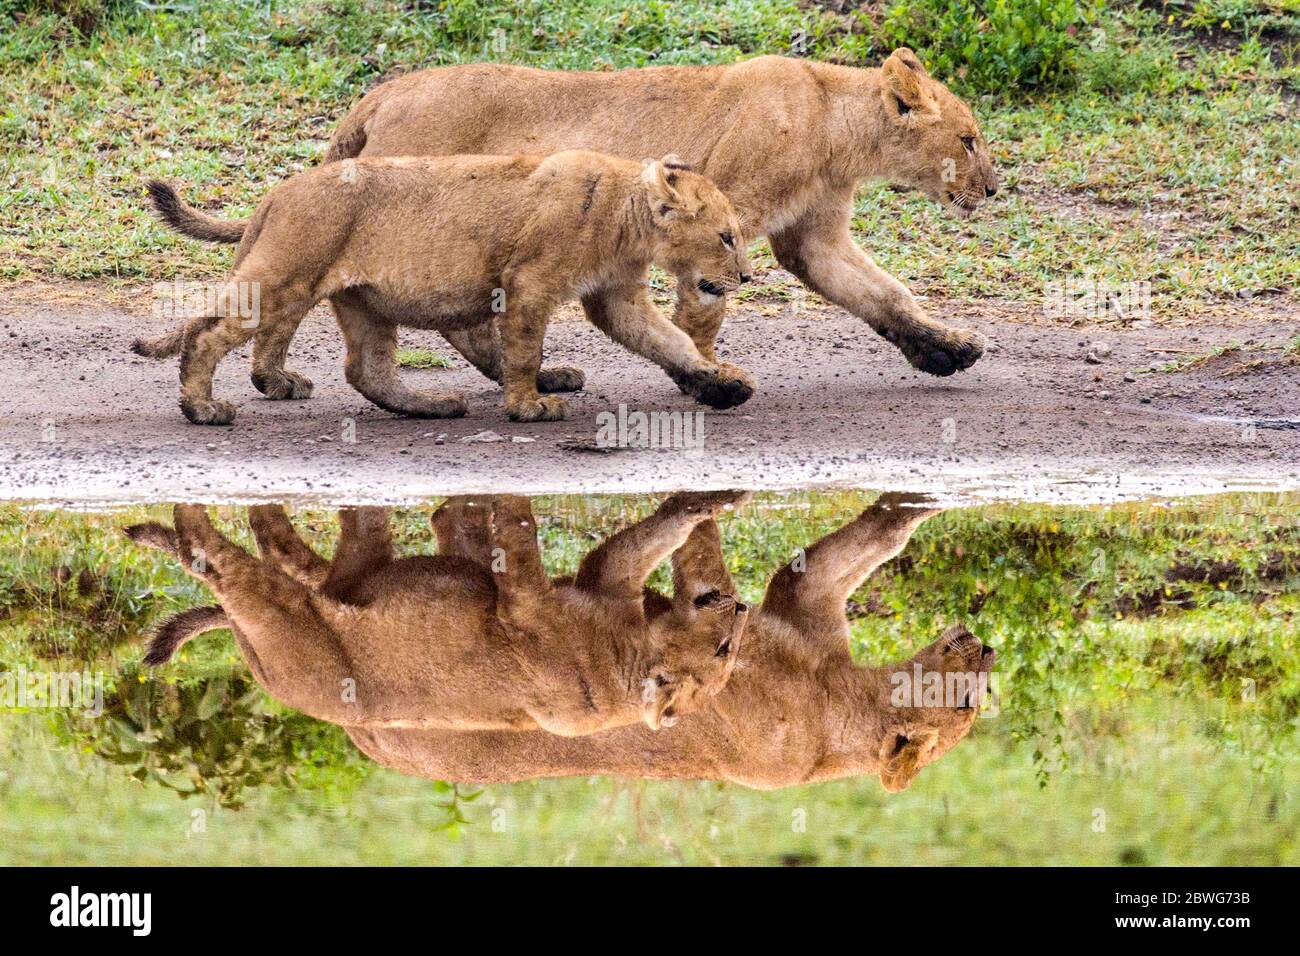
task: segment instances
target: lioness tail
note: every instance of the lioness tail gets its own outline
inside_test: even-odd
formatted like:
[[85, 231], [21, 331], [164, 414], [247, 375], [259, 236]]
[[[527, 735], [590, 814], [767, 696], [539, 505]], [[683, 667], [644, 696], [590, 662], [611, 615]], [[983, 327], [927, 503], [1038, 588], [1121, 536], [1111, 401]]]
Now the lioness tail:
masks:
[[170, 185], [158, 180], [151, 180], [146, 185], [158, 216], [173, 229], [190, 237], [211, 242], [234, 243], [241, 239], [248, 224], [247, 220], [221, 220], [194, 208], [184, 202]]

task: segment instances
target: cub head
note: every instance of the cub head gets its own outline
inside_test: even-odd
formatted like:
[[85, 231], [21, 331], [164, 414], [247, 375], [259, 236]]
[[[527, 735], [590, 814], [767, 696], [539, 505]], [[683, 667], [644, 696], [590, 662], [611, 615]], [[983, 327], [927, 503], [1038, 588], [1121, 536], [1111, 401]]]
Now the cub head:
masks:
[[911, 49], [898, 48], [882, 63], [881, 94], [885, 118], [881, 143], [884, 174], [895, 183], [920, 190], [958, 216], [966, 218], [987, 198], [994, 196], [1000, 184], [986, 142], [970, 108], [944, 85], [930, 76]]
[[653, 730], [672, 726], [679, 717], [703, 706], [726, 685], [735, 667], [748, 614], [748, 606], [717, 590], [710, 590], [688, 600], [677, 600], [671, 612], [656, 620], [653, 626], [659, 653], [642, 684], [642, 714], [644, 722]]
[[655, 263], [695, 289], [702, 302], [708, 303], [736, 289], [751, 278], [752, 268], [748, 259], [737, 213], [728, 199], [709, 179], [695, 172], [673, 154], [659, 161], [647, 160], [640, 179], [656, 234]]
[[880, 779], [887, 792], [897, 792], [907, 788], [922, 768], [939, 758], [968, 735], [976, 720], [995, 659], [995, 652], [962, 626], [955, 625], [908, 661], [888, 668], [888, 686], [885, 691], [883, 737], [879, 751]]

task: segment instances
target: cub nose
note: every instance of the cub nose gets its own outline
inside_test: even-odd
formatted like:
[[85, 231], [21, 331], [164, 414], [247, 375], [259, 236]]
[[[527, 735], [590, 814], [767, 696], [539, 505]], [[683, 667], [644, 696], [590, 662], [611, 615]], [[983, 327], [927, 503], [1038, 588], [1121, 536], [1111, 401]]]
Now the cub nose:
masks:
[[996, 195], [997, 191], [998, 191], [996, 186], [985, 186], [985, 192], [986, 198], [991, 198]]
[[747, 283], [751, 281], [753, 277], [752, 274], [744, 273], [742, 272], [739, 277], [740, 283]]

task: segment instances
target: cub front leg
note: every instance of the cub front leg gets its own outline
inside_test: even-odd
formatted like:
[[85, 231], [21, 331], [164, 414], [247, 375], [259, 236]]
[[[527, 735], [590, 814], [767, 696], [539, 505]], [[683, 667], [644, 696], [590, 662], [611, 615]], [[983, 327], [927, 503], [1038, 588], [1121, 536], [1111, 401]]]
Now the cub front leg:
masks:
[[692, 337], [663, 316], [650, 299], [644, 283], [610, 287], [583, 297], [582, 303], [588, 319], [612, 339], [663, 368], [684, 393], [713, 408], [724, 409], [742, 404], [752, 396], [755, 386], [752, 377], [742, 370], [729, 364], [720, 364], [702, 355]]
[[710, 519], [723, 508], [736, 505], [747, 497], [747, 492], [677, 493], [664, 501], [653, 515], [615, 534], [584, 558], [574, 581], [575, 587], [612, 596], [643, 600], [645, 580], [663, 560], [683, 546], [697, 525]]
[[791, 227], [769, 237], [777, 261], [811, 289], [867, 322], [879, 335], [899, 348], [912, 366], [931, 375], [947, 376], [970, 367], [983, 354], [984, 340], [978, 333], [948, 327], [926, 316], [909, 291], [901, 282], [880, 268], [855, 243], [849, 230], [850, 196], [835, 208], [815, 211]]
[[527, 300], [520, 292], [506, 293], [506, 312], [499, 318], [504, 362], [503, 375], [506, 409], [510, 420], [525, 422], [562, 420], [566, 414], [566, 403], [556, 396], [541, 396], [537, 386], [538, 374], [541, 367], [544, 337], [552, 307], [549, 303]]

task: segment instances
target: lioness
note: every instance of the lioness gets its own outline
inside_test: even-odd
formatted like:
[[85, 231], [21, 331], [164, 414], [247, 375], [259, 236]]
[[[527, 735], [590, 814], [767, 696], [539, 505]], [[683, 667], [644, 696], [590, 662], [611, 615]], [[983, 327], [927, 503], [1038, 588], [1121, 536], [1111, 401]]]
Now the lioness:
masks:
[[[914, 530], [937, 510], [910, 496], [890, 494], [883, 497], [851, 523], [818, 541], [772, 579], [761, 607], [749, 613], [735, 668], [726, 686], [697, 713], [685, 716], [669, 735], [628, 727], [570, 740], [540, 731], [490, 732], [348, 727], [352, 740], [376, 761], [412, 775], [467, 782], [490, 783], [544, 777], [609, 773], [637, 777], [719, 779], [763, 789], [876, 773], [890, 792], [906, 788], [924, 766], [939, 758], [971, 731], [995, 654], [964, 628], [956, 625], [907, 661], [884, 667], [858, 667], [850, 657], [845, 601], [879, 565], [901, 552]], [[646, 590], [643, 611], [650, 621], [673, 612], [682, 596], [735, 592], [722, 555], [717, 522], [705, 519], [672, 555], [674, 599]], [[489, 526], [482, 508], [460, 510], [453, 521], [435, 521], [440, 553], [484, 564], [490, 560]], [[215, 607], [183, 612], [156, 639], [173, 642], [224, 622], [224, 611]], [[322, 563], [289, 529], [274, 548], [263, 546], [263, 551], [288, 569], [312, 568]], [[941, 676], [957, 697], [940, 703], [906, 692], [918, 673]]]
[[[643, 582], [656, 565], [684, 542], [694, 527], [740, 499], [731, 493], [673, 495], [652, 516], [613, 536], [586, 557], [573, 581], [553, 583], [543, 570], [528, 500], [501, 496], [480, 507], [452, 498], [432, 519], [445, 548], [439, 557], [394, 558], [387, 508], [367, 508], [341, 512], [342, 535], [333, 561], [327, 566], [297, 538], [281, 508], [251, 508], [250, 519], [263, 559], [258, 560], [215, 530], [203, 506], [176, 506], [174, 531], [155, 524], [126, 529], [133, 540], [174, 552], [189, 572], [215, 592], [252, 673], [270, 694], [304, 713], [351, 728], [536, 729], [569, 737], [643, 721], [651, 730], [666, 727], [705, 703], [727, 683], [737, 658], [748, 610], [731, 592], [683, 589], [663, 612], [647, 619], [642, 602]], [[164, 661], [185, 637], [223, 623], [208, 610], [166, 627], [154, 638], [147, 660]], [[484, 522], [477, 560], [449, 553], [466, 520]]]
[[[496, 319], [503, 350], [481, 368], [504, 385], [506, 410], [513, 421], [554, 421], [566, 415], [562, 398], [538, 393], [543, 341], [549, 316], [564, 301], [581, 295], [644, 296], [643, 278], [651, 262], [694, 280], [698, 295], [708, 298], [733, 290], [750, 276], [737, 214], [719, 189], [673, 156], [643, 164], [577, 149], [541, 157], [472, 156], [344, 160], [296, 175], [271, 190], [243, 233], [232, 274], [216, 304], [247, 301], [246, 289], [256, 289], [261, 313], [251, 318], [238, 308], [192, 318], [181, 346], [181, 409], [196, 424], [230, 424], [235, 406], [212, 397], [212, 372], [225, 353], [256, 335], [252, 381], [269, 399], [309, 396], [312, 383], [282, 367], [282, 358], [301, 319], [322, 298], [330, 298], [347, 344], [346, 378], [359, 392], [384, 409], [425, 418], [461, 416], [466, 402], [456, 394], [420, 394], [402, 384], [394, 365], [398, 325], [439, 329], [451, 335], [490, 335]], [[688, 393], [717, 408], [743, 403], [751, 391], [744, 376], [704, 358], [688, 336], [653, 309], [620, 313], [599, 324], [613, 339], [664, 367]], [[152, 181], [150, 192], [161, 217], [178, 231], [206, 238], [220, 224], [182, 203], [170, 186]]]
[[[766, 55], [732, 65], [651, 67], [610, 72], [546, 71], [510, 65], [482, 64], [439, 67], [389, 80], [365, 95], [338, 126], [325, 155], [326, 162], [361, 156], [478, 153], [548, 152], [582, 147], [631, 158], [675, 152], [712, 179], [736, 204], [746, 238], [768, 237], [778, 261], [814, 291], [866, 321], [923, 372], [943, 376], [969, 367], [983, 354], [980, 336], [928, 319], [904, 285], [878, 267], [855, 243], [850, 232], [855, 184], [879, 179], [922, 191], [952, 213], [966, 217], [1000, 186], [985, 139], [969, 107], [929, 74], [912, 51], [900, 47], [875, 70]], [[725, 309], [723, 297], [701, 299], [691, 275], [679, 277], [675, 320], [710, 361]], [[592, 289], [582, 298], [588, 317], [600, 325], [653, 311], [647, 298]], [[492, 338], [459, 336], [448, 340], [479, 368], [491, 369]], [[247, 224], [231, 222], [215, 238], [237, 242]]]

